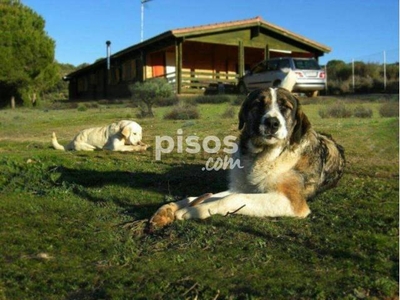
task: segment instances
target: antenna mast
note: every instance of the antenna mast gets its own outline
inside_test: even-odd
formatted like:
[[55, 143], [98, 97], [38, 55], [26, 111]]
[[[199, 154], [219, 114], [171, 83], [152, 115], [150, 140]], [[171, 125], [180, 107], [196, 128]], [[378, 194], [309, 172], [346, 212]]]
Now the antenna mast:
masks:
[[152, 0], [141, 0], [141, 42], [143, 41], [144, 35], [144, 4]]

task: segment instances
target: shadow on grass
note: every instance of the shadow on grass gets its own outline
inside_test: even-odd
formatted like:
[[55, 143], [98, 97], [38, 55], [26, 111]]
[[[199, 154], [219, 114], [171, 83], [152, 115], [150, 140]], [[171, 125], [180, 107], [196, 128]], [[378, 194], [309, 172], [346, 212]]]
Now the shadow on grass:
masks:
[[[181, 165], [179, 166], [168, 166], [163, 173], [148, 172], [108, 171], [101, 171], [86, 169], [75, 169], [64, 167], [57, 167], [57, 172], [61, 174], [57, 181], [57, 184], [63, 183], [71, 186], [74, 193], [92, 202], [97, 203], [112, 201], [117, 205], [124, 208], [129, 214], [129, 211], [139, 212], [138, 217], [147, 217], [153, 213], [159, 207], [161, 203], [148, 203], [134, 204], [130, 201], [122, 199], [118, 192], [118, 187], [125, 189], [125, 195], [127, 190], [132, 189], [132, 198], [140, 191], [147, 191], [172, 196], [175, 200], [189, 196], [194, 196], [203, 194], [207, 192], [219, 192], [227, 189], [227, 171], [202, 171], [202, 165]], [[115, 188], [115, 196], [110, 197], [99, 194], [96, 195], [90, 192], [90, 188], [99, 188], [108, 186]]]

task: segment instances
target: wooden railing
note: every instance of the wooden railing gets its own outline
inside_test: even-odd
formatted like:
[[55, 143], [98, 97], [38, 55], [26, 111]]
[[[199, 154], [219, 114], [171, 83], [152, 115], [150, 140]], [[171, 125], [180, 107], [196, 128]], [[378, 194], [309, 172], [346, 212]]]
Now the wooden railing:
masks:
[[[238, 74], [232, 74], [224, 72], [209, 72], [187, 71], [182, 71], [181, 93], [210, 93], [210, 94], [233, 91], [235, 88], [238, 81]], [[177, 84], [176, 72], [172, 72], [157, 77], [163, 77], [167, 79], [169, 83], [173, 85], [175, 91], [176, 90]]]
[[181, 82], [182, 89], [182, 93], [217, 93], [225, 90], [228, 88], [232, 88], [237, 85], [238, 78], [238, 74], [231, 74], [224, 72], [210, 72], [188, 71], [182, 71], [182, 84]]

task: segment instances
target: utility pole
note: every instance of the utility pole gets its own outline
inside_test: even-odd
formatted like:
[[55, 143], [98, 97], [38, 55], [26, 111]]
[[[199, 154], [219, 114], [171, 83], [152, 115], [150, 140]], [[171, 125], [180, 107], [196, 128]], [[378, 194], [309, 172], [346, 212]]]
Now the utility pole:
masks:
[[107, 99], [108, 99], [108, 88], [110, 77], [110, 66], [111, 48], [111, 42], [107, 40], [106, 43], [106, 69], [104, 79], [104, 98]]
[[387, 84], [386, 67], [386, 51], [383, 51], [383, 63], [384, 71], [383, 69], [384, 83], [384, 91], [386, 91]]
[[111, 49], [110, 47], [111, 43], [110, 41], [106, 41], [106, 49], [107, 65], [107, 70], [110, 70], [110, 61], [111, 53]]
[[144, 37], [144, 4], [152, 0], [141, 0], [141, 42], [143, 41]]
[[355, 72], [354, 59], [352, 59], [352, 79], [353, 93], [355, 92], [355, 74], [354, 74]]
[[325, 70], [325, 95], [328, 95], [328, 72], [327, 63], [324, 68]]

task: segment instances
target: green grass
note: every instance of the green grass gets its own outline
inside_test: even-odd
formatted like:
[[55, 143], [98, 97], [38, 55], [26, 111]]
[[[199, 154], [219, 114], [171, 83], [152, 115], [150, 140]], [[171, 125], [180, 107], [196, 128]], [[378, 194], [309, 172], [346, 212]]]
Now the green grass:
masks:
[[[398, 295], [398, 237], [399, 233], [398, 192], [398, 119], [379, 117], [379, 103], [373, 100], [363, 103], [374, 111], [371, 119], [321, 119], [317, 113], [323, 106], [323, 100], [303, 106], [304, 110], [317, 130], [330, 133], [345, 147], [348, 162], [345, 174], [338, 187], [319, 196], [309, 203], [313, 214], [305, 220], [284, 218], [262, 219], [235, 215], [227, 217], [218, 216], [202, 221], [179, 222], [152, 234], [143, 233], [143, 219], [149, 218], [161, 204], [179, 197], [226, 190], [226, 171], [206, 172], [201, 171], [208, 155], [163, 154], [161, 161], [155, 161], [154, 146], [156, 134], [177, 137], [177, 130], [181, 128], [184, 136], [196, 134], [201, 139], [208, 135], [238, 135], [236, 118], [220, 118], [230, 104], [198, 104], [201, 118], [196, 120], [176, 121], [162, 119], [168, 107], [155, 109], [156, 118], [139, 120], [144, 129], [144, 141], [153, 146], [146, 153], [62, 152], [50, 148], [50, 133], [55, 130], [61, 144], [66, 144], [80, 129], [102, 125], [137, 115], [135, 109], [122, 107], [57, 110], [0, 110], [0, 299], [195, 299], [338, 299], [384, 299]], [[354, 107], [360, 103], [349, 103]]]

